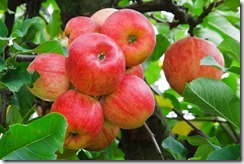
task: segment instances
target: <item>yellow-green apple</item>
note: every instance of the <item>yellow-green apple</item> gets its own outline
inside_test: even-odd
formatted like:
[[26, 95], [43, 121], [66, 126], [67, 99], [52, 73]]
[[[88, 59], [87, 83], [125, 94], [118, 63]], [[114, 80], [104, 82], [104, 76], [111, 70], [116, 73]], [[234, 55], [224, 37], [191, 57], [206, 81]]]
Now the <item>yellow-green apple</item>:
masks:
[[69, 55], [66, 59], [66, 69], [68, 76], [74, 87], [80, 91], [89, 95], [98, 96], [105, 95], [110, 93], [114, 91], [119, 85], [122, 80], [125, 73], [125, 61], [123, 53], [117, 44], [112, 39], [105, 35], [96, 33], [87, 33], [77, 38], [70, 46], [68, 50]]
[[126, 71], [125, 74], [133, 74], [141, 78], [142, 79], [144, 79], [144, 72], [142, 64], [141, 64], [134, 66], [130, 67], [126, 67]]
[[104, 117], [103, 112], [101, 105], [99, 101], [93, 97], [82, 93], [76, 90], [70, 90], [60, 95], [57, 99], [56, 99], [52, 105], [50, 112], [56, 112], [62, 114], [66, 119], [68, 126], [66, 130], [65, 140], [64, 147], [70, 149], [80, 149], [85, 147], [100, 134], [101, 130], [102, 130]]
[[99, 33], [100, 31], [100, 26], [97, 22], [92, 19], [88, 17], [82, 16], [76, 16], [69, 20], [66, 25], [64, 31], [64, 36], [68, 37], [68, 43], [70, 44], [79, 36], [83, 34], [92, 32]]
[[162, 68], [165, 74], [167, 80], [172, 89], [173, 89], [180, 94], [182, 94], [187, 82], [188, 83], [197, 78], [204, 77], [220, 80], [222, 76], [223, 72], [215, 67], [211, 66], [200, 65], [200, 60], [207, 56], [211, 56], [222, 66], [224, 66], [224, 59], [221, 53], [213, 43], [204, 39], [195, 37], [186, 37], [175, 42], [166, 50]]
[[105, 34], [114, 39], [121, 48], [125, 56], [126, 64], [127, 68], [133, 66], [140, 64], [148, 58], [152, 53], [156, 44], [155, 33], [152, 25], [146, 17], [142, 14], [134, 10], [130, 9], [122, 9], [113, 13], [106, 19], [104, 23], [101, 27], [101, 33]]
[[103, 128], [101, 132], [97, 138], [95, 138], [87, 147], [83, 148], [90, 151], [98, 151], [103, 149], [109, 146], [114, 140], [118, 134], [120, 128], [110, 123], [105, 120], [104, 121]]
[[125, 75], [121, 83], [117, 89], [112, 93], [103, 97], [101, 100], [101, 102], [104, 113], [105, 120], [106, 120], [119, 127], [123, 129], [132, 129], [136, 128], [141, 127], [148, 118], [153, 114], [154, 110], [155, 103], [154, 96], [151, 90], [147, 84], [140, 78], [134, 75], [129, 74]]
[[117, 11], [118, 11], [118, 9], [112, 8], [104, 8], [102, 9], [101, 9], [94, 13], [90, 18], [94, 20], [101, 25], [102, 25], [107, 18], [113, 13]]
[[30, 73], [34, 73], [35, 70], [39, 73], [40, 77], [34, 82], [33, 87], [28, 87], [31, 92], [36, 96], [44, 100], [49, 101], [53, 101], [60, 95], [66, 91], [70, 88], [70, 82], [66, 73], [65, 64], [65, 56], [59, 54], [53, 53], [42, 53], [44, 54], [39, 54], [30, 64], [27, 69]]

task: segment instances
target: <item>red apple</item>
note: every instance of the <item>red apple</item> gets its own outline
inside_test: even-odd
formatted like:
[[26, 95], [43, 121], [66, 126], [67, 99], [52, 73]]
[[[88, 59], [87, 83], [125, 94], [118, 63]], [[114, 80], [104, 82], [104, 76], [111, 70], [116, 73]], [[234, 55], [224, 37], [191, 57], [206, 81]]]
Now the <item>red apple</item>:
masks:
[[69, 38], [68, 43], [70, 44], [79, 36], [86, 33], [95, 32], [99, 33], [100, 31], [100, 26], [97, 22], [92, 19], [88, 17], [82, 16], [76, 16], [69, 20], [66, 25], [64, 31], [64, 35], [68, 37]]
[[40, 76], [34, 83], [32, 88], [28, 87], [31, 92], [36, 96], [44, 100], [49, 101], [53, 101], [60, 95], [66, 91], [70, 88], [70, 82], [67, 76], [65, 68], [65, 57], [59, 54], [51, 53], [46, 53], [44, 54], [39, 54], [30, 64], [27, 69], [29, 72], [34, 73], [34, 71], [37, 71], [40, 75]]
[[56, 112], [62, 114], [66, 119], [68, 126], [66, 132], [65, 138], [64, 147], [70, 149], [80, 149], [86, 147], [93, 140], [99, 135], [102, 129], [104, 116], [100, 102], [95, 98], [88, 95], [82, 93], [76, 90], [69, 90], [58, 97], [54, 102], [51, 108], [50, 112]]
[[102, 25], [107, 18], [113, 13], [119, 10], [115, 9], [116, 8], [104, 8], [102, 9], [101, 9], [94, 13], [90, 18], [94, 20], [99, 24]]
[[117, 89], [112, 93], [103, 97], [101, 100], [101, 103], [103, 108], [105, 119], [117, 126], [123, 129], [132, 129], [136, 128], [141, 127], [148, 118], [153, 114], [154, 110], [155, 103], [154, 96], [151, 90], [147, 84], [140, 78], [134, 75], [125, 75], [121, 83]]
[[91, 151], [98, 151], [103, 149], [109, 146], [114, 140], [118, 134], [120, 128], [110, 123], [105, 120], [104, 121], [103, 128], [101, 132], [98, 137], [94, 140], [86, 147], [84, 149]]
[[105, 95], [110, 93], [114, 91], [119, 85], [123, 78], [125, 71], [125, 61], [124, 56], [121, 50], [118, 46], [112, 39], [105, 35], [96, 33], [87, 33], [77, 38], [70, 46], [68, 50], [69, 55], [66, 59], [66, 70], [69, 78], [74, 86], [80, 91], [89, 95], [98, 96]]
[[142, 79], [144, 79], [144, 72], [142, 64], [137, 65], [132, 67], [126, 67], [126, 71], [125, 74], [133, 74], [141, 78]]
[[194, 37], [187, 37], [173, 43], [165, 52], [165, 57], [163, 63], [163, 69], [167, 80], [172, 89], [173, 89], [180, 94], [182, 94], [186, 84], [197, 78], [204, 77], [220, 80], [223, 72], [215, 67], [209, 66], [200, 65], [200, 60], [207, 56], [211, 56], [222, 66], [224, 66], [224, 60], [223, 56], [216, 46], [209, 41], [200, 38]]
[[146, 17], [142, 14], [134, 10], [128, 9], [122, 9], [113, 13], [108, 17], [104, 23], [101, 28], [101, 33], [105, 34], [115, 40], [121, 48], [125, 56], [126, 64], [127, 68], [133, 66], [140, 64], [148, 58], [152, 53], [156, 44], [155, 33], [152, 25]]

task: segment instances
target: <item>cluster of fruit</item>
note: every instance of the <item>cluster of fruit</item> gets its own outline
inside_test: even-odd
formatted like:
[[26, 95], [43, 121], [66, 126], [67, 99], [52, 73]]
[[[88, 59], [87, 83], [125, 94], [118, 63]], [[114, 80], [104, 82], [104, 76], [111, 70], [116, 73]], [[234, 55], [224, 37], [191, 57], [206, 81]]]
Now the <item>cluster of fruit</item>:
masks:
[[143, 79], [143, 71], [142, 64], [152, 53], [156, 43], [154, 30], [151, 24], [144, 15], [134, 10], [127, 9], [115, 10], [117, 9], [106, 8], [98, 11], [91, 17], [78, 16], [73, 18], [68, 21], [64, 30], [64, 35], [68, 37], [68, 57], [53, 53], [39, 54], [33, 62], [29, 66], [27, 71], [32, 72], [37, 71], [41, 77], [35, 81], [30, 91], [38, 97], [44, 100], [53, 102], [50, 112], [57, 112], [65, 116], [68, 125], [66, 132], [64, 148], [75, 149], [100, 150], [110, 145], [117, 135], [120, 128], [125, 129], [134, 129], [142, 126], [147, 119], [153, 114], [155, 103], [154, 97], [152, 91]]

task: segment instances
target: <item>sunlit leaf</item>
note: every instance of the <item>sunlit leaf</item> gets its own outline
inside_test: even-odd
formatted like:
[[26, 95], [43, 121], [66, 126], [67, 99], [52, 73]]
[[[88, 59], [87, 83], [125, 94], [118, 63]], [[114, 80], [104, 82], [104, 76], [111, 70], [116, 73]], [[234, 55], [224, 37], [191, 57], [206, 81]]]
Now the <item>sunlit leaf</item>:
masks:
[[13, 124], [10, 128], [3, 136], [0, 140], [0, 159], [5, 160], [52, 160], [56, 159], [57, 155], [55, 153], [58, 149], [61, 153], [63, 149], [63, 144], [65, 135], [65, 131], [67, 126], [65, 119], [62, 115], [55, 113], [51, 113], [26, 125], [20, 124]]
[[187, 85], [183, 93], [184, 100], [188, 102], [190, 102], [199, 106], [199, 107], [203, 112], [208, 113], [215, 114], [226, 119], [236, 126], [236, 127], [240, 127], [240, 101], [233, 91], [224, 83], [220, 81], [212, 79], [206, 78], [198, 78]]
[[193, 128], [188, 124], [184, 121], [178, 121], [175, 125], [172, 130], [172, 133], [180, 135], [187, 136]]
[[145, 77], [146, 81], [150, 84], [152, 84], [157, 81], [160, 77], [161, 76], [160, 73], [161, 69], [158, 64], [158, 61], [151, 61], [148, 66], [145, 70]]

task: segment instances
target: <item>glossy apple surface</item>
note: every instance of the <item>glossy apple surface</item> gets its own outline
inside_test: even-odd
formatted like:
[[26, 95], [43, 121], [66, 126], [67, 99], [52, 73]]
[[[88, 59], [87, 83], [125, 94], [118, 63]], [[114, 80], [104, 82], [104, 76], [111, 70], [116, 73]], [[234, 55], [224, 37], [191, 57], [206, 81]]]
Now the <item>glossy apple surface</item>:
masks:
[[109, 16], [113, 13], [117, 11], [118, 11], [118, 9], [112, 8], [104, 8], [102, 9], [101, 9], [94, 13], [90, 18], [94, 20], [99, 24], [102, 25]]

